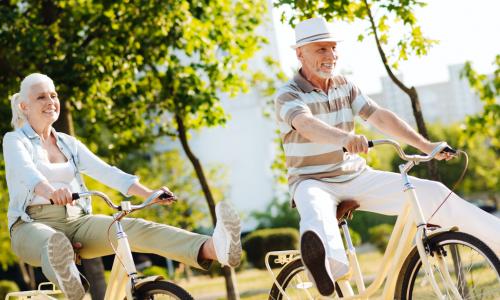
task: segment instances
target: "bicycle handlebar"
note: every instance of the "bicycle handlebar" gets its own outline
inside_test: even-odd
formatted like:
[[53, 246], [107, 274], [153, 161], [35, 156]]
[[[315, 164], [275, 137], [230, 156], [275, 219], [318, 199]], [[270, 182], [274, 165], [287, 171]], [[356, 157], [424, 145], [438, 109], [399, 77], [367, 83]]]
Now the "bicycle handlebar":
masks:
[[456, 150], [448, 146], [446, 142], [442, 142], [434, 148], [430, 154], [426, 155], [419, 155], [417, 154], [413, 155], [409, 155], [405, 153], [399, 143], [393, 140], [389, 139], [383, 139], [379, 140], [373, 140], [368, 142], [369, 147], [372, 147], [385, 144], [393, 146], [400, 157], [402, 159], [406, 161], [411, 161], [417, 164], [421, 162], [425, 162], [434, 159], [436, 155], [442, 152], [447, 152], [452, 154], [456, 154], [457, 152]]
[[77, 200], [83, 197], [96, 196], [104, 200], [109, 207], [115, 210], [120, 211], [126, 211], [131, 212], [142, 209], [150, 205], [159, 202], [153, 202], [156, 198], [160, 198], [162, 200], [175, 199], [175, 196], [168, 195], [164, 190], [159, 190], [152, 193], [144, 202], [139, 205], [127, 205], [127, 207], [123, 207], [119, 205], [114, 204], [107, 195], [101, 192], [97, 191], [89, 191], [77, 193], [72, 193], [72, 199]]

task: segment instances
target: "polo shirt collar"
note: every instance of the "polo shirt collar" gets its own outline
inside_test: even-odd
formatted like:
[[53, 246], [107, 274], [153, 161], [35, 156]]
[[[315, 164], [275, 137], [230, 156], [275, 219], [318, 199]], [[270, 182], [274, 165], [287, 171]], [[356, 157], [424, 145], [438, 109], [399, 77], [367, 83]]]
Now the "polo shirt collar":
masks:
[[[295, 74], [293, 78], [294, 81], [301, 90], [306, 93], [309, 93], [313, 91], [320, 91], [322, 90], [312, 85], [306, 78], [302, 76], [299, 69]], [[329, 88], [331, 88], [333, 84], [334, 86], [335, 84], [333, 78], [330, 79]]]

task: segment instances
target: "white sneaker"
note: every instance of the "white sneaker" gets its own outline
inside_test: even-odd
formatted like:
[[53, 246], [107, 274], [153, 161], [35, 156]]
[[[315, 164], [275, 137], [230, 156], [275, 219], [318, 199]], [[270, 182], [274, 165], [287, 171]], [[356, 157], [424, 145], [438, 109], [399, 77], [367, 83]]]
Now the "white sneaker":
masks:
[[212, 238], [217, 258], [221, 265], [227, 265], [231, 267], [237, 267], [240, 263], [242, 249], [240, 237], [241, 235], [241, 226], [239, 217], [237, 211], [228, 203], [224, 201], [218, 203], [215, 208], [217, 221]]
[[71, 244], [67, 237], [62, 232], [57, 232], [51, 236], [48, 241], [48, 260], [56, 275], [58, 287], [61, 289], [69, 300], [80, 300], [85, 296], [85, 291], [80, 278], [80, 274], [74, 262], [74, 252]]

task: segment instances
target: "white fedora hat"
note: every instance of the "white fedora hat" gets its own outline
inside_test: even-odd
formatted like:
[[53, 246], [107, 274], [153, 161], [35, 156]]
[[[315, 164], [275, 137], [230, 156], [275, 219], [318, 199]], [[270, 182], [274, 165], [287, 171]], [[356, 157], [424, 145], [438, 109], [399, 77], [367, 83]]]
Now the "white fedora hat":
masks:
[[325, 19], [321, 17], [304, 20], [295, 26], [295, 34], [296, 44], [291, 46], [294, 49], [305, 45], [310, 43], [319, 42], [338, 42], [342, 40], [338, 36], [333, 30], [331, 24], [327, 23]]

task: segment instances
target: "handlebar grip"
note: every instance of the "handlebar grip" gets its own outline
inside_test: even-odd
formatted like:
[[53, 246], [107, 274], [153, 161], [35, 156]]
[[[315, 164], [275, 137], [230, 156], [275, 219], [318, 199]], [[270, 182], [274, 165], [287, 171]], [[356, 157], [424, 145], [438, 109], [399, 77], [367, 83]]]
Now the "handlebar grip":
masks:
[[445, 152], [453, 154], [457, 154], [457, 150], [452, 148], [448, 146], [446, 147], [441, 151], [444, 152]]
[[[368, 148], [372, 148], [374, 145], [372, 140], [369, 140], [368, 143]], [[346, 148], [344, 147], [342, 148], [343, 152], [348, 152]]]
[[[72, 200], [76, 200], [80, 199], [80, 195], [77, 193], [72, 193]], [[54, 201], [51, 199], [49, 199], [49, 200], [52, 206], [53, 204], [54, 206]]]

